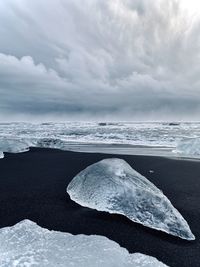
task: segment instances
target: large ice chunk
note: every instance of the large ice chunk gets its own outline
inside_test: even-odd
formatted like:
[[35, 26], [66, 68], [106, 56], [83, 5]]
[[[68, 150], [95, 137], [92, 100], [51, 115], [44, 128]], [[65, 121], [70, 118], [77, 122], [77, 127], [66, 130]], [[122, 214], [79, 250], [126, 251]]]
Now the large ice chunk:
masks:
[[176, 150], [173, 151], [177, 153], [178, 153], [184, 156], [199, 157], [200, 155], [200, 137], [196, 138], [186, 138], [179, 141], [177, 145]]
[[29, 145], [26, 141], [22, 140], [9, 138], [3, 138], [5, 137], [1, 138], [0, 139], [0, 151], [5, 152], [16, 153], [25, 152], [29, 150]]
[[0, 229], [0, 267], [15, 267], [13, 266], [21, 267], [33, 266], [46, 267], [64, 267], [68, 266], [81, 267], [109, 267], [113, 266], [118, 267], [167, 267], [166, 265], [160, 262], [155, 258], [138, 253], [133, 254], [129, 254], [127, 250], [119, 246], [116, 242], [112, 241], [105, 237], [101, 236], [71, 235], [72, 234], [47, 230], [28, 220], [24, 220], [14, 226]]
[[110, 213], [121, 214], [126, 216], [131, 220], [142, 224], [145, 226], [166, 232], [172, 235], [181, 237], [181, 238], [189, 240], [194, 240], [195, 238], [190, 229], [187, 223], [178, 211], [172, 205], [166, 196], [153, 184], [143, 176], [133, 169], [131, 167], [128, 163], [121, 159], [114, 158], [112, 159], [105, 159], [94, 164], [88, 167], [75, 176], [68, 186], [67, 191], [71, 198], [73, 200], [83, 206], [95, 209], [101, 211], [106, 211]]

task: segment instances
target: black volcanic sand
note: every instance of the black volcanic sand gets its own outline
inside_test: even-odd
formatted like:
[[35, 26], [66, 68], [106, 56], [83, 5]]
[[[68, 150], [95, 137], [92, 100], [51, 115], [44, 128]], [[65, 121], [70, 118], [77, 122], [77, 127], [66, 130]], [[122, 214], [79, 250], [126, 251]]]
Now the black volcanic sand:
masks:
[[[30, 219], [45, 228], [77, 234], [93, 234], [102, 235], [117, 242], [131, 252], [139, 252], [150, 255], [155, 257], [172, 267], [178, 266], [193, 267], [200, 267], [200, 162], [173, 160], [164, 158], [145, 156], [110, 155], [91, 153], [83, 153], [71, 152], [49, 149], [40, 149], [32, 148], [30, 152], [18, 154], [6, 154], [4, 159], [0, 159], [0, 227], [13, 225], [26, 218]], [[68, 184], [77, 173], [89, 165], [102, 159], [111, 157], [117, 157], [125, 159], [131, 166], [145, 176], [163, 191], [188, 222], [192, 230], [196, 237], [196, 241], [186, 241], [166, 234], [159, 231], [153, 230], [132, 222], [123, 216], [117, 215], [112, 215], [82, 207], [71, 201], [69, 197], [66, 193], [66, 188]], [[154, 170], [154, 173], [150, 173], [149, 170]]]

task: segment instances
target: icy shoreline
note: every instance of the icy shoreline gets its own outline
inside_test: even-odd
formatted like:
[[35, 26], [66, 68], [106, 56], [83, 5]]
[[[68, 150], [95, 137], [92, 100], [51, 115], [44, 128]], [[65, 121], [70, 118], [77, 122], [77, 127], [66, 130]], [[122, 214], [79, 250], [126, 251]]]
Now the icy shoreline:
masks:
[[67, 122], [65, 123], [42, 123], [38, 124], [24, 123], [0, 123], [0, 159], [3, 152], [19, 153], [20, 152], [28, 151], [30, 147], [47, 148], [54, 148], [64, 150], [87, 152], [120, 154], [139, 155], [160, 156], [176, 158], [181, 158], [196, 159], [200, 158], [200, 123], [168, 123], [164, 122], [156, 123], [143, 122], [139, 123], [121, 122], [116, 123], [78, 122]]
[[158, 147], [140, 146], [117, 144], [103, 144], [81, 143], [63, 143], [60, 140], [50, 139], [48, 143], [46, 139], [45, 139], [43, 144], [43, 140], [34, 141], [33, 143], [24, 141], [24, 143], [20, 141], [19, 143], [15, 140], [11, 142], [11, 144], [6, 148], [4, 145], [4, 149], [0, 148], [0, 159], [4, 158], [4, 153], [19, 153], [28, 152], [31, 147], [38, 148], [44, 148], [57, 149], [65, 151], [81, 152], [90, 153], [97, 153], [121, 155], [130, 155], [151, 156], [166, 157], [168, 158], [184, 160], [200, 160], [200, 155], [196, 153], [197, 154], [191, 154], [182, 152], [172, 147], [171, 148], [167, 147]]

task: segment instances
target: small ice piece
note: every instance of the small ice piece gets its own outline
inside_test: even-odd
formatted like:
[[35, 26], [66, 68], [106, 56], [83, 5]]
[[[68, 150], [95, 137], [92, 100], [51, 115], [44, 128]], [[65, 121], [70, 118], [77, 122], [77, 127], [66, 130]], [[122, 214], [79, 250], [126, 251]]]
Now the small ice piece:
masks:
[[200, 156], [200, 137], [196, 137], [198, 138], [188, 138], [182, 139], [182, 140], [178, 142], [176, 149], [175, 148], [174, 152], [177, 153], [187, 156]]
[[166, 196], [152, 183], [139, 173], [132, 168], [128, 163], [121, 159], [114, 158], [110, 159], [104, 159], [88, 167], [75, 176], [66, 189], [72, 200], [83, 206], [95, 209], [101, 211], [105, 211], [111, 213], [124, 215], [134, 222], [140, 223], [148, 227], [163, 231], [172, 235], [189, 240], [194, 240], [195, 238], [190, 229], [187, 223], [178, 211], [173, 206]]
[[0, 159], [4, 158], [4, 154], [1, 150], [0, 153]]
[[154, 170], [149, 170], [149, 173], [154, 173]]
[[167, 267], [167, 266], [153, 257], [138, 253], [130, 254], [126, 249], [119, 246], [116, 242], [112, 241], [105, 237], [94, 235], [89, 236], [81, 234], [82, 235], [75, 235], [54, 231], [50, 231], [39, 226], [33, 222], [28, 220], [24, 220], [13, 226], [0, 229], [0, 267], [12, 267], [16, 266], [21, 267], [33, 266], [44, 267], [64, 267], [68, 266], [81, 267], [97, 267], [101, 266], [110, 267], [114, 266], [119, 267]]
[[60, 139], [56, 138], [41, 138], [39, 139], [38, 140], [38, 141], [35, 146], [37, 147], [46, 148], [53, 148], [57, 149], [66, 150], [66, 145], [64, 141]]

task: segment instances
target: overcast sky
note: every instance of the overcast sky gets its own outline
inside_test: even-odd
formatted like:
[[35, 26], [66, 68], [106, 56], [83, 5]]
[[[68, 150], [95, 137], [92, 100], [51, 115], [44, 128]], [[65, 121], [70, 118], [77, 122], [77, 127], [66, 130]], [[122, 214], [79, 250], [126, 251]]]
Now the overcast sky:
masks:
[[0, 120], [95, 120], [200, 120], [200, 2], [195, 0], [29, 0], [6, 0], [0, 2]]

